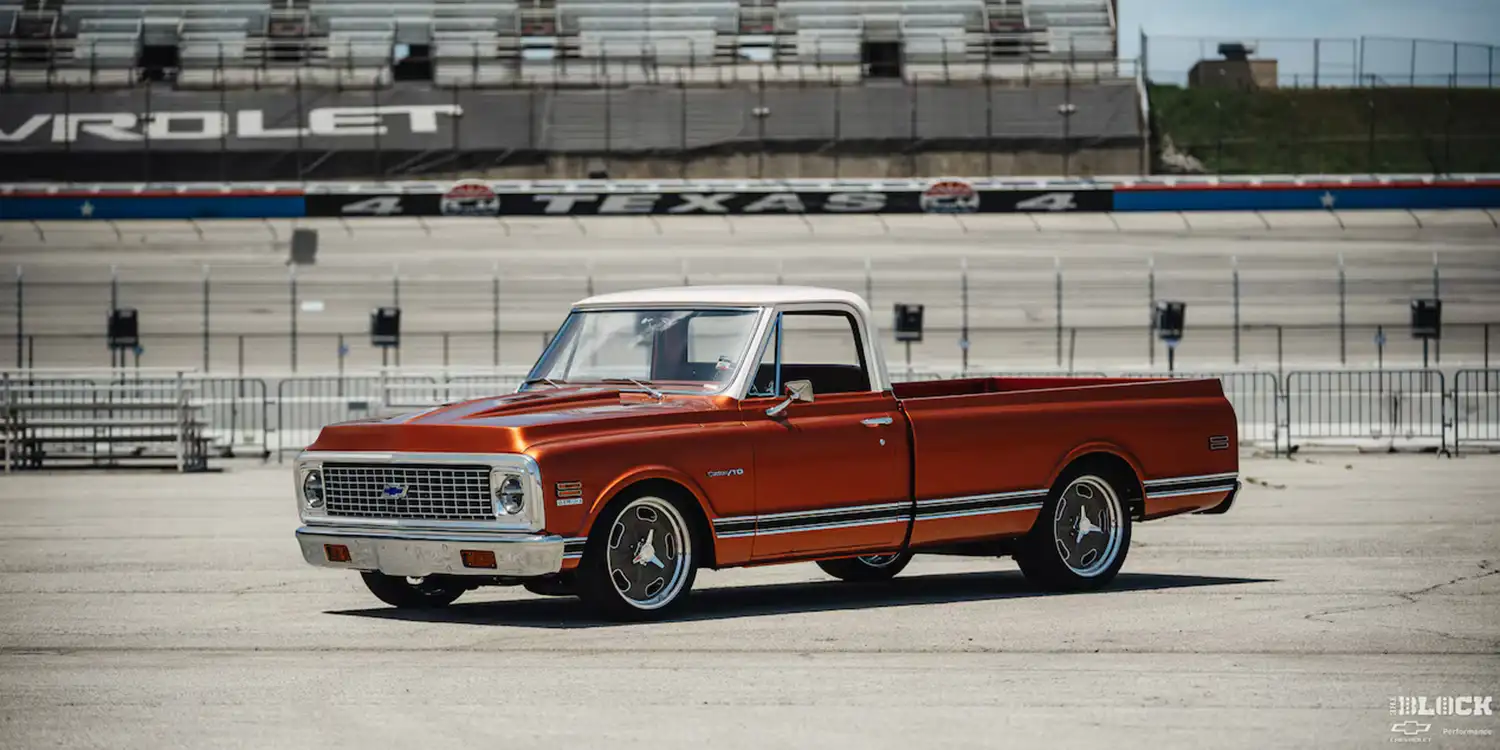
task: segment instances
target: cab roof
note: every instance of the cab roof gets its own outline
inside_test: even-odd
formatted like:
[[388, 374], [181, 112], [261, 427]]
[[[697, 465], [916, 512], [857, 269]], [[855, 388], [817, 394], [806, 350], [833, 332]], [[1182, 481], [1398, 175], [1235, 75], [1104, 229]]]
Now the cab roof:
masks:
[[865, 301], [857, 294], [837, 289], [803, 286], [767, 285], [727, 285], [723, 286], [683, 286], [636, 290], [597, 295], [575, 303], [575, 307], [612, 307], [677, 305], [690, 306], [696, 305], [766, 307], [789, 304], [830, 302], [848, 304], [868, 316], [870, 311]]

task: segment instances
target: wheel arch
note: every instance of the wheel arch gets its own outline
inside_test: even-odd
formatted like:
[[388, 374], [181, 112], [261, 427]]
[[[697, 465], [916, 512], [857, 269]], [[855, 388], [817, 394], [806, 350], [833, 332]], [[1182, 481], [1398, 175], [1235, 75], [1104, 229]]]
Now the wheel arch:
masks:
[[1081, 446], [1070, 453], [1052, 472], [1049, 488], [1052, 492], [1059, 491], [1058, 483], [1071, 472], [1081, 467], [1095, 467], [1100, 473], [1114, 477], [1122, 483], [1128, 511], [1133, 520], [1142, 520], [1145, 512], [1144, 501], [1145, 496], [1141, 470], [1138, 462], [1127, 452], [1117, 446], [1099, 443]]
[[585, 536], [591, 535], [599, 517], [613, 504], [646, 495], [650, 495], [678, 501], [686, 507], [689, 522], [694, 525], [694, 530], [705, 552], [700, 567], [717, 568], [715, 543], [706, 499], [692, 482], [679, 474], [670, 470], [656, 470], [644, 469], [621, 478], [610, 484], [600, 496], [588, 516]]

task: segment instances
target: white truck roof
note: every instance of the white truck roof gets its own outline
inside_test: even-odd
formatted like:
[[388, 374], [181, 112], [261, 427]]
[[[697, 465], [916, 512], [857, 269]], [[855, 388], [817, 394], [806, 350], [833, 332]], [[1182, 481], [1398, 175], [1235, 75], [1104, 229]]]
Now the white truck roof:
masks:
[[869, 318], [870, 310], [863, 298], [856, 294], [838, 289], [802, 286], [768, 285], [726, 285], [722, 286], [682, 286], [637, 290], [596, 295], [576, 303], [574, 307], [617, 307], [635, 305], [712, 305], [716, 306], [737, 305], [763, 307], [791, 304], [834, 302], [851, 305]]

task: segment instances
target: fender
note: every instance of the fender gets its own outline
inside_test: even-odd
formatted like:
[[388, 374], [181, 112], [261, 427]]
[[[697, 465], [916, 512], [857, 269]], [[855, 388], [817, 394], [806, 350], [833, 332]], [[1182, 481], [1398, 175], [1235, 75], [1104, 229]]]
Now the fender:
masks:
[[711, 523], [716, 516], [701, 485], [687, 474], [675, 468], [663, 465], [647, 465], [634, 468], [611, 481], [597, 497], [589, 509], [584, 522], [585, 536], [603, 508], [615, 499], [620, 492], [641, 481], [657, 479], [670, 481], [683, 487], [693, 496], [705, 518]]
[[1122, 459], [1131, 468], [1142, 491], [1145, 475], [1140, 462], [1136, 456], [1118, 444], [1107, 441], [1090, 441], [1074, 448], [1060, 462], [1055, 465], [1050, 473], [1047, 486], [1049, 490], [1055, 486], [1062, 473], [1073, 463], [1086, 454], [1103, 453]]

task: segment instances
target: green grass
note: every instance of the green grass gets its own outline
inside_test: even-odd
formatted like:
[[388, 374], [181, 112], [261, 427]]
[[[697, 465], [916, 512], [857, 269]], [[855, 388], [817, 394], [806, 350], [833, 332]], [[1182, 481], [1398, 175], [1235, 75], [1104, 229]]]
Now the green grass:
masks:
[[1500, 171], [1500, 90], [1472, 89], [1289, 89], [1248, 92], [1153, 85], [1150, 90], [1154, 137], [1171, 136], [1177, 148], [1198, 158], [1210, 173], [1237, 174], [1270, 173], [1439, 173]]

